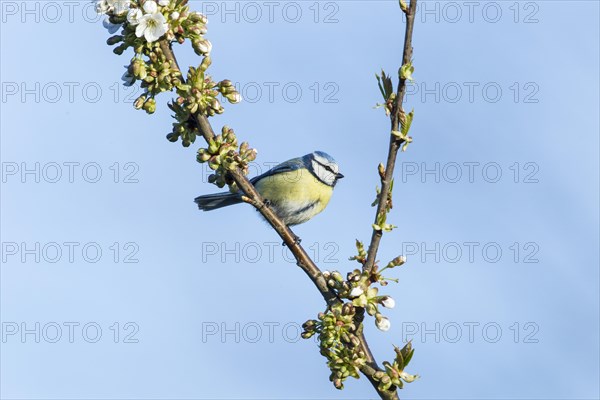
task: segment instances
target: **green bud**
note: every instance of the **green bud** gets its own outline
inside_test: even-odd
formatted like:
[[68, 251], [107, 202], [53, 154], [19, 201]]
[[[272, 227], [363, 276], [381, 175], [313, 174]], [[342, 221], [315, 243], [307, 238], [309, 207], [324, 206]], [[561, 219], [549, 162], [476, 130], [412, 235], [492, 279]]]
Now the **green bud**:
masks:
[[113, 49], [113, 53], [117, 54], [118, 55], [122, 55], [125, 50], [126, 50], [127, 46], [124, 44], [122, 44], [114, 48]]
[[143, 109], [149, 114], [151, 114], [155, 112], [156, 108], [156, 102], [154, 98], [149, 98], [143, 105]]
[[251, 149], [245, 153], [245, 159], [247, 162], [251, 162], [255, 160], [257, 156], [257, 150], [253, 149]]
[[333, 279], [339, 282], [343, 282], [344, 279], [343, 278], [341, 274], [337, 271], [333, 271], [331, 275]]
[[355, 312], [355, 307], [350, 303], [344, 303], [343, 307], [342, 308], [342, 315], [353, 315]]
[[142, 95], [138, 97], [134, 103], [134, 108], [139, 110], [140, 109], [143, 107], [145, 100], [146, 102], [146, 96], [144, 95]]
[[221, 163], [220, 157], [218, 156], [212, 156], [209, 160], [209, 168], [211, 168], [213, 170], [217, 170]]
[[202, 71], [206, 71], [211, 64], [212, 62], [210, 56], [207, 55], [203, 60], [199, 67], [200, 70]]
[[110, 45], [114, 45], [118, 43], [123, 41], [123, 39], [124, 39], [122, 35], [115, 35], [107, 39], [107, 44]]
[[203, 163], [208, 161], [211, 157], [212, 156], [208, 153], [207, 149], [202, 148], [198, 150], [197, 159], [198, 162]]
[[313, 331], [309, 331], [307, 332], [303, 332], [301, 335], [302, 338], [304, 339], [308, 339], [312, 337], [315, 333]]

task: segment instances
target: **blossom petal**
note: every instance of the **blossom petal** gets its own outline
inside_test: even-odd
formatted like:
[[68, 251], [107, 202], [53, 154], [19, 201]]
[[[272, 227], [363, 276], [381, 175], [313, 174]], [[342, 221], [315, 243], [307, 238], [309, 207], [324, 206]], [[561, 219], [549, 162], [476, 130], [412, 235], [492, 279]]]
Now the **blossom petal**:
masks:
[[146, 0], [143, 5], [143, 8], [146, 13], [151, 14], [155, 14], [157, 11], [157, 3], [153, 0]]

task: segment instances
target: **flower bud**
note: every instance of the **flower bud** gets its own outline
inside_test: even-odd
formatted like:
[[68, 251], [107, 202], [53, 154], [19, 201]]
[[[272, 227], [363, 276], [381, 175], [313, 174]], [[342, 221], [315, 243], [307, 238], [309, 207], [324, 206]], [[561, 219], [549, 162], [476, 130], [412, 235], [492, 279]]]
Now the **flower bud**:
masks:
[[245, 159], [247, 162], [251, 162], [255, 160], [257, 156], [258, 151], [255, 149], [249, 149], [245, 154]]
[[211, 102], [211, 108], [217, 111], [221, 109], [222, 109], [221, 103], [220, 103], [218, 99], [214, 98]]
[[378, 380], [381, 380], [385, 374], [383, 371], [378, 371], [374, 374], [374, 378]]
[[151, 114], [155, 112], [156, 110], [156, 102], [154, 98], [149, 98], [143, 105], [143, 109], [149, 114]]
[[211, 64], [212, 62], [210, 56], [207, 55], [203, 60], [199, 67], [200, 70], [202, 71], [206, 71]]
[[217, 170], [220, 164], [220, 159], [218, 156], [214, 156], [209, 159], [209, 168], [213, 170]]
[[123, 41], [124, 37], [121, 35], [113, 35], [115, 36], [111, 36], [108, 40], [107, 38], [107, 44], [110, 45], [114, 45], [122, 41]]
[[199, 150], [197, 156], [197, 161], [201, 163], [207, 162], [210, 158], [211, 156], [207, 151], [207, 150], [202, 148], [202, 149]]
[[146, 102], [146, 98], [143, 94], [142, 96], [138, 97], [134, 103], [134, 108], [138, 109], [138, 110], [142, 108], [144, 104], [145, 100]]
[[405, 381], [405, 382], [410, 383], [419, 378], [419, 375], [412, 375], [405, 373], [407, 372], [402, 371], [400, 374], [400, 378]]
[[383, 164], [381, 162], [378, 166], [378, 172], [381, 178], [384, 179], [385, 175], [385, 169]]
[[395, 301], [392, 297], [388, 296], [385, 296], [381, 298], [380, 303], [383, 307], [391, 309], [395, 307]]
[[388, 318], [384, 317], [380, 314], [376, 314], [376, 324], [377, 328], [384, 332], [389, 330], [391, 325], [391, 324]]
[[226, 97], [230, 103], [235, 104], [239, 103], [242, 101], [242, 97], [240, 93], [236, 92], [226, 95]]
[[348, 316], [346, 315], [351, 315], [355, 313], [355, 309], [353, 305], [350, 303], [345, 303], [342, 308], [342, 314]]
[[122, 55], [126, 48], [126, 46], [124, 43], [114, 48], [113, 49], [113, 53], [115, 53], [117, 55]]
[[343, 278], [341, 274], [337, 271], [333, 271], [331, 275], [334, 280], [338, 282], [342, 282], [343, 280]]
[[208, 55], [212, 49], [212, 45], [210, 41], [206, 39], [202, 39], [193, 43], [195, 48], [200, 54], [204, 55]]

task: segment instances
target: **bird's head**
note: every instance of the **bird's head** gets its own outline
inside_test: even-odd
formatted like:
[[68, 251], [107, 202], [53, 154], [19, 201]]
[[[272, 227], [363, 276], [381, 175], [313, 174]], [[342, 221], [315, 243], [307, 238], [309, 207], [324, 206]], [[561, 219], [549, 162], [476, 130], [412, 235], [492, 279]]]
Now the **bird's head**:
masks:
[[322, 182], [332, 187], [334, 187], [338, 179], [345, 177], [339, 172], [339, 168], [336, 162], [331, 156], [324, 152], [320, 151], [316, 151], [305, 156], [307, 167], [314, 176]]

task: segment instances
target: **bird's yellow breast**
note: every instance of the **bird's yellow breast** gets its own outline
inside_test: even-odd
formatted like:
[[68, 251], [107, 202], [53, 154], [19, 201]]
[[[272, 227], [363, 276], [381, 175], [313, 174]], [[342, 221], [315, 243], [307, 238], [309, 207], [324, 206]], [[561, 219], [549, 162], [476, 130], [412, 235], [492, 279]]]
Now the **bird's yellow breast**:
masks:
[[256, 182], [255, 186], [258, 191], [265, 199], [269, 200], [276, 213], [289, 225], [294, 225], [305, 222], [324, 210], [331, 198], [333, 188], [321, 182], [309, 171], [305, 169], [299, 169], [266, 177]]

